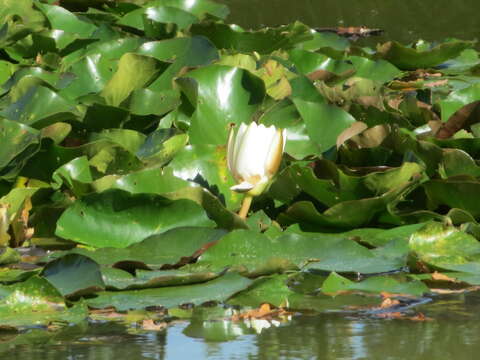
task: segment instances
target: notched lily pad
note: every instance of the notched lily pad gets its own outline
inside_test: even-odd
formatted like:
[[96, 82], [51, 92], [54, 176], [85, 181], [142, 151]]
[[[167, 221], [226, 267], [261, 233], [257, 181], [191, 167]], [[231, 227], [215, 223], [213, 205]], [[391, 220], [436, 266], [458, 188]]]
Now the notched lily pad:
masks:
[[105, 285], [102, 279], [99, 265], [94, 261], [86, 256], [75, 254], [68, 254], [47, 264], [42, 271], [41, 275], [57, 288], [60, 293], [64, 296], [71, 297], [76, 297], [100, 291], [104, 289]]
[[198, 284], [179, 286], [174, 286], [155, 289], [131, 290], [116, 292], [107, 291], [99, 293], [96, 298], [87, 300], [87, 304], [93, 308], [99, 308], [114, 307], [119, 311], [123, 311], [131, 309], [142, 309], [152, 306], [160, 306], [166, 308], [176, 307], [182, 304], [189, 304], [200, 305], [206, 302], [214, 301], [221, 302], [225, 301], [234, 294], [246, 288], [251, 284], [251, 280], [234, 273], [229, 273], [221, 277], [204, 283]]

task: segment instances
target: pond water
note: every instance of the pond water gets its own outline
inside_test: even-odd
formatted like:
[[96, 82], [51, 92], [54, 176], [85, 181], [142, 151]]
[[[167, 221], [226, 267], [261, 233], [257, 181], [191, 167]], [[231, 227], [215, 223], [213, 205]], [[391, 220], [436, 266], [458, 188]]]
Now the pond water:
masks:
[[480, 0], [458, 0], [454, 1], [440, 0], [407, 0], [403, 1], [393, 0], [277, 0], [222, 0], [230, 7], [231, 15], [227, 21], [237, 23], [246, 28], [257, 28], [263, 25], [274, 26], [288, 23], [298, 20], [312, 27], [336, 27], [365, 26], [369, 28], [379, 28], [385, 31], [383, 36], [374, 38], [377, 41], [396, 40], [403, 43], [415, 41], [420, 38], [430, 41], [440, 41], [451, 37], [467, 40], [478, 39], [480, 28]]
[[416, 315], [421, 312], [428, 318], [422, 322], [409, 319], [384, 319], [341, 313], [330, 313], [315, 315], [297, 315], [287, 322], [260, 330], [261, 323], [257, 323], [257, 331], [240, 323], [216, 321], [193, 323], [183, 321], [177, 322], [161, 331], [145, 331], [115, 323], [98, 322], [90, 325], [72, 327], [56, 335], [48, 335], [46, 331], [35, 329], [17, 337], [16, 342], [26, 344], [14, 346], [15, 336], [0, 335], [0, 354], [8, 354], [8, 359], [17, 360], [41, 359], [45, 360], [70, 359], [74, 360], [89, 359], [101, 360], [116, 359], [142, 360], [147, 359], [247, 359], [251, 360], [282, 359], [438, 359], [468, 360], [476, 358], [480, 348], [480, 293], [472, 292], [466, 294], [437, 296], [432, 302], [407, 309], [407, 315]]

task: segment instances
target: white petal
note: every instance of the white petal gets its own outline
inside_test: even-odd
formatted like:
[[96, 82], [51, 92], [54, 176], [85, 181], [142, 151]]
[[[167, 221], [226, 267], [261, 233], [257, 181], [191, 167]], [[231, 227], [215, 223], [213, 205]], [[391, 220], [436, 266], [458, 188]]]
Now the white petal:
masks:
[[237, 133], [235, 137], [235, 140], [233, 154], [233, 166], [238, 173], [238, 171], [236, 165], [237, 163], [239, 151], [241, 145], [243, 141], [245, 135], [247, 131], [248, 127], [245, 123], [241, 123]]
[[234, 172], [234, 155], [233, 157], [235, 145], [235, 135], [234, 128], [232, 127], [229, 132], [227, 146], [227, 164], [228, 168], [233, 175]]
[[245, 181], [241, 183], [233, 186], [230, 189], [230, 190], [238, 192], [247, 192], [254, 188], [254, 185], [248, 182]]
[[267, 176], [273, 176], [276, 172], [280, 164], [283, 152], [285, 145], [285, 136], [286, 134], [284, 130], [277, 129], [274, 137], [269, 147], [268, 155], [267, 155], [264, 166], [266, 170]]
[[252, 123], [248, 128], [244, 136], [235, 162], [238, 173], [245, 179], [255, 176], [263, 177], [265, 174], [265, 159], [267, 158], [270, 144], [275, 136], [276, 132], [274, 126], [267, 128], [263, 125], [259, 125]]

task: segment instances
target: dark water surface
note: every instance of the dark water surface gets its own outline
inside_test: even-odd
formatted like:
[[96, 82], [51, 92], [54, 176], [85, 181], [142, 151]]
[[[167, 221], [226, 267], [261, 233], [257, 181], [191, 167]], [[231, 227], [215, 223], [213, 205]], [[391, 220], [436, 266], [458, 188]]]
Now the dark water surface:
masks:
[[[432, 302], [409, 309], [407, 313], [414, 315], [421, 312], [428, 317], [428, 321], [416, 321], [404, 319], [378, 319], [371, 316], [354, 316], [344, 313], [334, 313], [315, 315], [297, 315], [287, 322], [260, 330], [262, 323], [256, 323], [257, 331], [241, 323], [211, 321], [194, 324], [187, 322], [178, 322], [159, 332], [145, 331], [115, 323], [97, 323], [82, 327], [72, 327], [65, 332], [49, 338], [45, 330], [31, 330], [16, 339], [17, 343], [31, 341], [41, 332], [45, 336], [36, 338], [37, 344], [13, 345], [14, 337], [0, 333], [0, 355], [2, 359], [23, 360], [40, 359], [44, 360], [117, 359], [139, 360], [148, 359], [247, 359], [251, 360], [282, 359], [432, 359], [439, 360], [446, 359], [465, 360], [478, 359], [480, 350], [480, 292], [474, 292], [467, 294], [438, 296]], [[208, 338], [222, 338], [230, 341], [214, 341]]]
[[257, 28], [264, 25], [273, 26], [289, 23], [298, 20], [312, 27], [331, 27], [366, 26], [370, 28], [379, 28], [385, 30], [385, 34], [378, 41], [395, 40], [403, 43], [407, 43], [422, 39], [430, 41], [439, 41], [452, 37], [465, 40], [472, 40], [480, 38], [480, 0], [474, 0], [317, 0], [220, 0], [230, 7], [231, 13], [228, 21], [236, 23], [246, 28]]

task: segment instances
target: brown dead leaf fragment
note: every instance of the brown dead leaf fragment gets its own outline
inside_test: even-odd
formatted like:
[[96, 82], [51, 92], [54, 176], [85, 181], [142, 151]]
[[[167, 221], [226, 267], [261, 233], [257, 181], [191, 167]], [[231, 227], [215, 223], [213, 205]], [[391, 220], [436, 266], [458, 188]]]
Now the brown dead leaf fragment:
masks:
[[402, 313], [400, 312], [388, 312], [384, 313], [381, 313], [373, 315], [378, 318], [389, 319], [401, 318], [402, 317]]
[[443, 86], [447, 84], [448, 83], [448, 79], [441, 79], [443, 80], [439, 80], [426, 83], [425, 84], [426, 87], [432, 87]]
[[116, 309], [112, 307], [108, 308], [102, 309], [92, 309], [88, 312], [92, 315], [101, 316], [107, 318], [120, 318], [125, 317], [125, 314], [120, 313], [116, 312]]
[[231, 319], [233, 321], [239, 321], [249, 319], [263, 319], [270, 320], [274, 318], [293, 315], [291, 313], [282, 308], [272, 308], [270, 304], [264, 302], [258, 309], [254, 309], [241, 313], [233, 315]]
[[[390, 297], [386, 297], [382, 302], [379, 307], [380, 308], [382, 309], [394, 307], [394, 306], [398, 306], [400, 303], [400, 301], [395, 299], [393, 299]], [[382, 297], [383, 295], [385, 293], [382, 293]], [[391, 295], [390, 293], [389, 295]]]
[[338, 35], [346, 37], [352, 40], [355, 40], [363, 37], [376, 36], [380, 35], [385, 31], [377, 28], [371, 29], [364, 26], [360, 26], [358, 27], [331, 27], [315, 28], [315, 31], [320, 32], [330, 32], [338, 34]]
[[405, 316], [407, 315], [401, 312], [385, 312], [387, 313], [383, 313], [375, 314], [375, 317], [385, 319], [394, 319], [407, 320], [420, 322], [425, 321], [431, 321], [434, 319], [425, 316], [423, 313], [419, 313], [413, 316]]
[[447, 139], [453, 136], [457, 132], [462, 129], [469, 129], [471, 125], [477, 122], [480, 116], [480, 101], [476, 101], [466, 105], [461, 108], [454, 113], [438, 130], [435, 135], [436, 138], [441, 139]]
[[408, 319], [412, 321], [431, 321], [434, 319], [425, 316], [423, 313], [419, 312], [417, 315], [410, 317], [405, 318]]
[[457, 279], [453, 278], [450, 277], [445, 274], [440, 273], [436, 271], [430, 275], [432, 280], [445, 281], [456, 283], [460, 283], [459, 282]]
[[469, 292], [480, 290], [480, 286], [471, 286], [469, 287], [468, 287], [460, 289], [455, 289], [435, 288], [430, 288], [430, 292], [438, 294], [460, 294], [464, 293]]
[[360, 121], [356, 121], [349, 127], [343, 131], [338, 135], [336, 143], [337, 149], [347, 141], [353, 137], [358, 135], [368, 128], [368, 127], [365, 123]]
[[147, 319], [142, 321], [142, 327], [144, 330], [157, 331], [161, 331], [166, 329], [168, 325], [167, 324], [166, 322], [161, 322], [157, 323], [153, 320], [151, 319]]
[[373, 148], [379, 146], [391, 132], [391, 127], [387, 124], [383, 124], [381, 125], [377, 125], [367, 129], [356, 135], [350, 138], [349, 146], [353, 144], [358, 148]]

